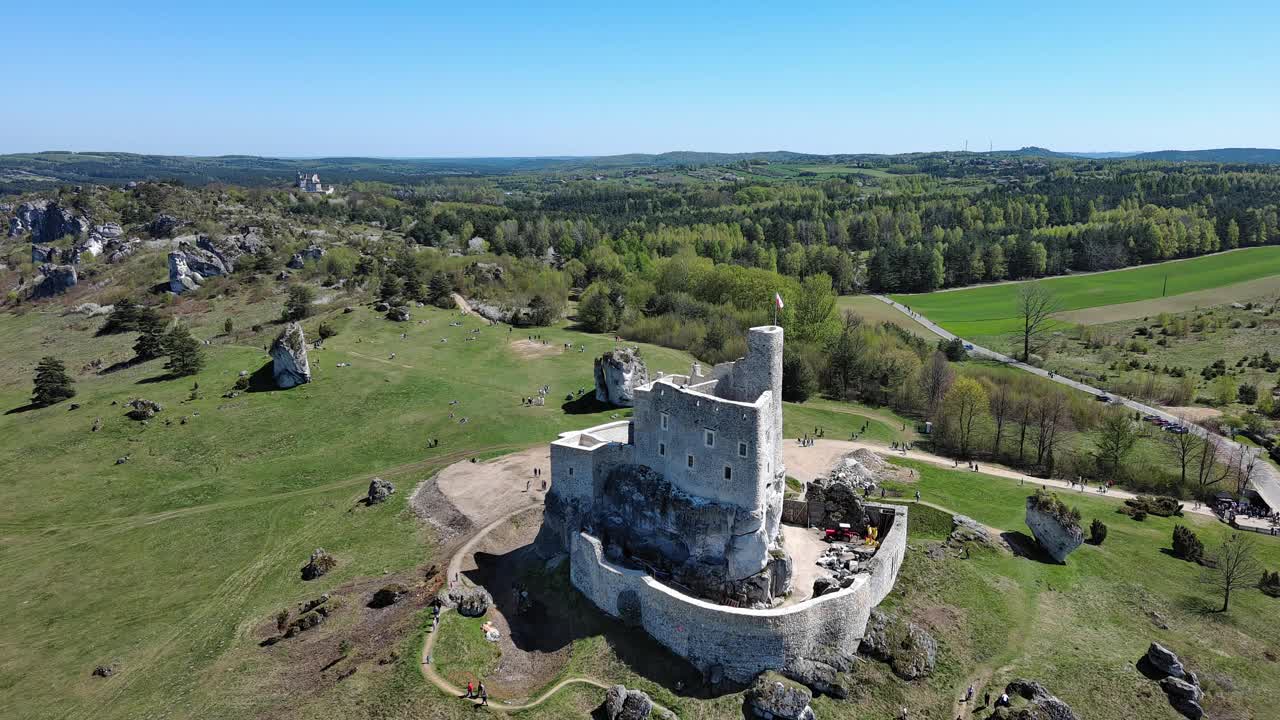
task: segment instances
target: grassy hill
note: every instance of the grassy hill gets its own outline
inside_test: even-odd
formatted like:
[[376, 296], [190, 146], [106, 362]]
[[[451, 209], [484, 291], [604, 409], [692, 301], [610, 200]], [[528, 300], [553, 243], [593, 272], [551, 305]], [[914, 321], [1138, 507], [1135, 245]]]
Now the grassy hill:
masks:
[[[1064, 311], [1139, 301], [1169, 296], [1220, 287], [1280, 274], [1280, 247], [1270, 246], [1245, 249], [1203, 257], [1094, 274], [1045, 279], [1038, 282], [1053, 291]], [[1006, 283], [958, 290], [916, 295], [895, 295], [894, 299], [912, 308], [953, 333], [969, 339], [1011, 334], [1020, 328], [1016, 301], [1020, 283]]]

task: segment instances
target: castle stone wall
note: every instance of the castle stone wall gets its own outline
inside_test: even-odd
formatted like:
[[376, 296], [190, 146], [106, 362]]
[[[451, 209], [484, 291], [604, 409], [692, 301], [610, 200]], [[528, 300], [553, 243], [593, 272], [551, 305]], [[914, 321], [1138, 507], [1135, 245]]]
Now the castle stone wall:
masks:
[[762, 671], [783, 669], [799, 659], [812, 660], [845, 666], [856, 653], [872, 608], [879, 604], [892, 589], [906, 549], [907, 508], [899, 506], [869, 506], [894, 516], [869, 574], [860, 575], [851, 587], [792, 606], [758, 611], [719, 605], [688, 596], [656, 581], [645, 572], [615, 565], [605, 560], [600, 542], [587, 533], [576, 533], [570, 545], [571, 578], [574, 585], [605, 612], [642, 627], [659, 642], [705, 672], [719, 665], [728, 679], [745, 683]]

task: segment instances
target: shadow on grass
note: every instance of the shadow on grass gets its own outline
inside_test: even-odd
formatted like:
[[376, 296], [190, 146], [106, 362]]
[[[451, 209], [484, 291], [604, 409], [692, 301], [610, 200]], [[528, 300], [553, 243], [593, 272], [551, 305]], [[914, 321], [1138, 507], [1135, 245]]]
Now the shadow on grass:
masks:
[[182, 376], [169, 372], [163, 374], [140, 379], [135, 384], [143, 385], [160, 383], [178, 379], [182, 377]]
[[275, 383], [273, 372], [273, 361], [269, 360], [249, 376], [249, 386], [246, 391], [250, 393], [267, 392], [279, 390]]
[[1184, 595], [1179, 598], [1179, 603], [1183, 609], [1202, 618], [1223, 617], [1222, 609], [1216, 600], [1211, 601], [1201, 596], [1191, 595]]
[[502, 554], [475, 552], [476, 569], [463, 572], [472, 582], [486, 587], [494, 599], [494, 605], [507, 621], [512, 644], [519, 650], [537, 655], [552, 653], [568, 648], [575, 640], [600, 636], [622, 663], [634, 672], [680, 696], [708, 698], [736, 691], [741, 687], [709, 687], [699, 669], [660, 645], [642, 629], [605, 615], [570, 584], [567, 560], [553, 570], [547, 570], [531, 544]]
[[594, 414], [610, 410], [626, 410], [626, 408], [618, 408], [611, 404], [597, 400], [593, 392], [589, 391], [574, 399], [563, 403], [561, 407], [564, 412], [571, 415], [586, 414]]
[[1058, 562], [1044, 551], [1034, 538], [1020, 531], [1005, 531], [1000, 536], [1016, 557], [1024, 558], [1045, 564], [1054, 565], [1064, 564]]
[[42, 405], [35, 403], [28, 403], [28, 404], [10, 409], [5, 412], [6, 415], [18, 414], [23, 413], [43, 407]]
[[131, 368], [149, 360], [135, 357], [126, 360], [120, 361], [98, 371], [97, 375], [106, 375]]

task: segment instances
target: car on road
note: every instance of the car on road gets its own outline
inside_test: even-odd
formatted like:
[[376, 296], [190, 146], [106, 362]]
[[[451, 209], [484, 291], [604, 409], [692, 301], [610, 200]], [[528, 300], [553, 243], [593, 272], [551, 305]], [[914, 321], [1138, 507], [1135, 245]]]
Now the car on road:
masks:
[[1147, 415], [1143, 417], [1144, 422], [1154, 423], [1158, 424], [1162, 419], [1155, 415]]
[[1189, 430], [1185, 426], [1173, 423], [1169, 423], [1164, 428], [1166, 432], [1170, 432], [1176, 434], [1187, 434]]
[[1107, 403], [1111, 402], [1111, 398], [1105, 394], [1099, 394], [1095, 396], [1095, 400], [1100, 402]]

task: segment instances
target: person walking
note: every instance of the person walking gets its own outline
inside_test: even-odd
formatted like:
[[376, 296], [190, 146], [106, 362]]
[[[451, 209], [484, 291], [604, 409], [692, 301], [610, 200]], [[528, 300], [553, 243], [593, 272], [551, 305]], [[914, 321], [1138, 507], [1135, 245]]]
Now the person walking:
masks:
[[921, 498], [921, 494], [919, 490], [915, 490], [915, 503], [919, 503]]
[[488, 698], [487, 691], [482, 681], [479, 685], [479, 696], [481, 701], [480, 704], [484, 706], [488, 706]]
[[[975, 689], [973, 685], [970, 685], [967, 690], [965, 700], [965, 702], [970, 702], [973, 700], [975, 693]], [[483, 685], [480, 686], [483, 688]]]
[[474, 697], [474, 684], [472, 681], [468, 681], [467, 685], [466, 698], [470, 699]]

